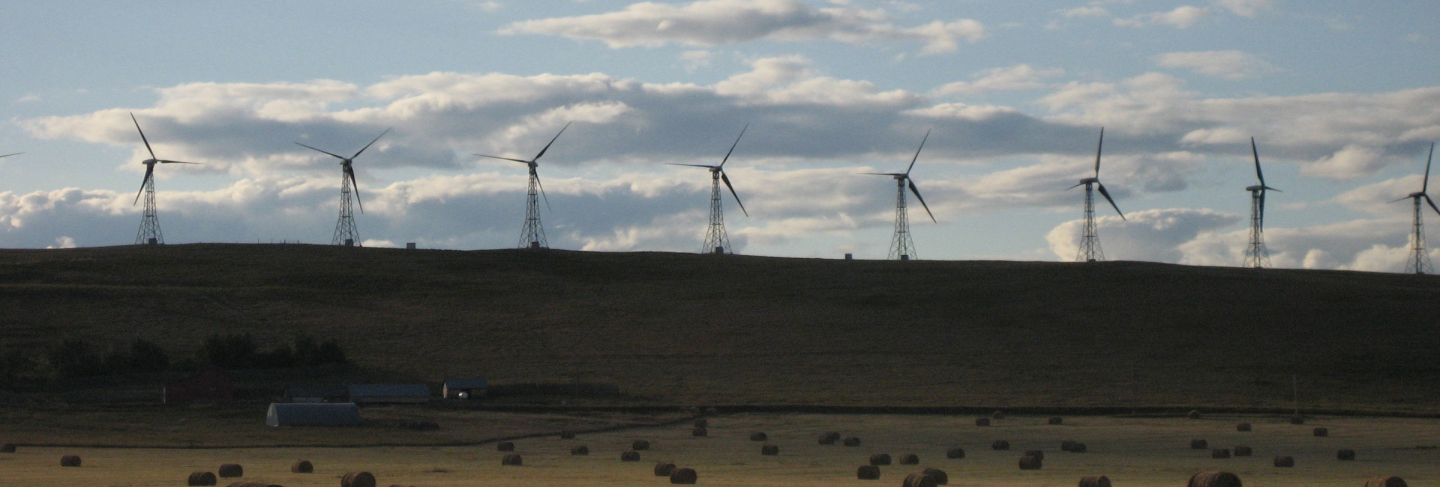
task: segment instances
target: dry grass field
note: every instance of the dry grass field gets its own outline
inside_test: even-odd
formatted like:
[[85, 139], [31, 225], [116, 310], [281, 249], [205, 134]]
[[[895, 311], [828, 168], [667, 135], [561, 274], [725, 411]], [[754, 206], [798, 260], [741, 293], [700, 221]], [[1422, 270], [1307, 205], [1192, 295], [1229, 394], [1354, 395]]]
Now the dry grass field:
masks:
[[[190, 471], [214, 471], [221, 463], [240, 463], [246, 471], [242, 480], [267, 482], [292, 487], [334, 487], [343, 473], [362, 470], [374, 473], [380, 484], [428, 487], [561, 485], [575, 487], [670, 485], [652, 473], [656, 460], [697, 469], [701, 485], [810, 487], [898, 485], [906, 474], [931, 466], [947, 471], [952, 486], [1073, 487], [1081, 476], [1104, 474], [1117, 486], [1179, 486], [1198, 470], [1224, 470], [1237, 473], [1248, 487], [1359, 487], [1371, 476], [1396, 475], [1419, 487], [1440, 486], [1440, 420], [1313, 417], [1304, 425], [1291, 425], [1278, 417], [1209, 415], [1200, 420], [1169, 418], [1067, 417], [1064, 425], [1047, 425], [1044, 417], [1014, 417], [996, 421], [992, 427], [977, 427], [970, 416], [763, 414], [710, 417], [710, 437], [692, 438], [688, 424], [581, 435], [572, 441], [551, 437], [515, 441], [525, 466], [502, 468], [495, 446], [440, 447], [165, 449], [22, 448], [15, 454], [0, 454], [0, 484], [40, 487], [105, 486], [150, 487], [183, 485]], [[919, 466], [884, 465], [880, 481], [855, 480], [855, 471], [872, 453], [919, 454]], [[1255, 457], [1212, 460], [1208, 451], [1189, 449], [1189, 441], [1206, 438], [1212, 447], [1252, 446]], [[829, 430], [863, 438], [859, 447], [817, 445], [817, 436]], [[1044, 450], [1044, 469], [1021, 472], [1016, 463], [1023, 450]], [[652, 447], [636, 463], [621, 463], [618, 456], [636, 439], [650, 440]], [[760, 443], [747, 438], [754, 431], [764, 431], [780, 449], [779, 456], [760, 456]], [[315, 474], [291, 474], [287, 467], [297, 458], [314, 462]], [[1088, 453], [1060, 453], [1059, 442], [1068, 439], [1086, 442]], [[59, 456], [72, 453], [84, 458], [81, 468], [60, 468]], [[1297, 460], [1294, 468], [1273, 468], [1271, 458], [1288, 454]], [[1334, 458], [1337, 448], [1354, 448], [1358, 459], [1342, 462]], [[944, 450], [957, 445], [966, 449], [965, 459], [944, 459]], [[992, 451], [988, 445], [997, 438], [1010, 441], [1010, 451]], [[570, 446], [589, 445], [589, 456], [570, 456]], [[1238, 420], [1255, 424], [1252, 433], [1234, 431]], [[1329, 428], [1330, 437], [1316, 438], [1310, 432], [1316, 426]]]
[[203, 245], [0, 251], [0, 349], [39, 351], [68, 336], [121, 345], [139, 336], [181, 354], [213, 333], [253, 333], [265, 347], [287, 341], [296, 331], [339, 340], [357, 367], [381, 377], [435, 383], [447, 377], [484, 375], [494, 383], [577, 382], [616, 385], [630, 404], [713, 404], [1037, 407], [1128, 406], [1278, 408], [1290, 405], [1292, 373], [1299, 375], [1301, 399], [1308, 409], [1440, 412], [1440, 332], [1433, 306], [1440, 294], [1440, 277], [1330, 271], [1261, 270], [1121, 262], [1090, 264], [961, 261], [888, 262], [638, 253], [354, 249], [306, 245]]

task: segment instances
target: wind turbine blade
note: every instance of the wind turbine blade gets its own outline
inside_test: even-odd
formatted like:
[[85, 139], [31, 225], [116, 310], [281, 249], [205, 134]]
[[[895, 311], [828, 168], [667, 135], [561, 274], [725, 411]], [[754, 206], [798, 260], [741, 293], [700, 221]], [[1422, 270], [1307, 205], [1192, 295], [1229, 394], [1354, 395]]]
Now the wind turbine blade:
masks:
[[867, 172], [865, 173], [858, 173], [864, 175], [871, 175], [892, 176], [890, 177], [899, 176], [905, 176], [905, 174], [895, 173], [879, 173]]
[[341, 160], [346, 160], [346, 158], [342, 156], [335, 154], [310, 146], [296, 142], [294, 143], [296, 144], [309, 149], [326, 154]]
[[344, 171], [351, 181], [353, 189], [355, 193], [357, 203], [362, 213], [364, 213], [363, 206], [361, 199], [357, 181], [354, 173], [353, 168], [347, 167]]
[[908, 184], [911, 191], [921, 203], [923, 208], [925, 209], [928, 215], [932, 218], [932, 222], [938, 223], [938, 222], [933, 215], [925, 202], [918, 189], [912, 180], [907, 179]]
[[135, 199], [132, 203], [132, 205], [136, 204], [141, 194], [143, 194], [145, 188], [153, 174], [153, 165], [147, 166], [147, 171], [142, 181], [142, 185], [139, 191], [137, 191], [137, 195]]
[[1251, 137], [1252, 147], [1252, 154], [1254, 157], [1255, 166], [1258, 178], [1261, 186], [1265, 186], [1265, 182], [1263, 176], [1259, 159], [1258, 158], [1258, 148], [1257, 150], [1254, 137]]
[[727, 187], [730, 191], [745, 215], [748, 217], [748, 212], [743, 205], [738, 196], [726, 174], [722, 170], [720, 173], [722, 180]]
[[1411, 196], [1407, 196], [1394, 200], [1393, 200], [1388, 203], [1393, 203], [1403, 201], [1411, 198]]
[[9, 157], [11, 156], [23, 154], [23, 152], [19, 153], [14, 153], [2, 155], [0, 155], [0, 158]]
[[572, 122], [568, 122], [557, 135], [535, 156], [534, 161], [538, 161], [538, 159], [546, 153], [550, 147], [558, 138], [568, 127]]
[[1098, 178], [1098, 174], [1100, 169], [1101, 153], [1103, 146], [1104, 127], [1103, 126], [1100, 132], [1099, 142], [1097, 145], [1097, 151], [1095, 165], [1095, 175], [1094, 177]]
[[1067, 190], [1076, 188], [1084, 184], [1082, 181], [1081, 183], [1077, 183], [1077, 184], [1070, 187], [1066, 188]]
[[1440, 207], [1437, 207], [1431, 198], [1430, 198], [1427, 193], [1424, 197], [1427, 203], [1432, 209], [1436, 211], [1437, 215], [1440, 215]]
[[913, 158], [911, 163], [904, 174], [908, 176], [916, 162], [921, 151], [931, 132], [932, 131], [928, 130], [922, 141]]
[[168, 160], [157, 160], [157, 162], [162, 163], [169, 163], [190, 164], [194, 164], [198, 165], [203, 163], [191, 162], [180, 161]]
[[715, 169], [719, 166], [702, 165], [692, 164], [670, 163], [665, 163], [668, 165], [684, 166], [693, 167], [697, 167], [711, 169]]
[[1127, 220], [1123, 214], [1114, 201], [1106, 189], [1102, 184], [1097, 182], [1097, 186], [1099, 191], [1102, 195], [1112, 206], [1122, 218], [1122, 220]]
[[536, 183], [542, 195], [542, 197], [545, 201], [547, 209], [547, 211], [553, 211], [548, 201], [548, 197], [545, 192], [542, 184], [538, 174], [535, 174]]
[[150, 154], [152, 159], [157, 159], [148, 141], [138, 123], [138, 122], [131, 111], [130, 115], [136, 127], [142, 138], [142, 140], [147, 148], [147, 150]]
[[1429, 156], [1427, 158], [1426, 172], [1425, 173], [1424, 182], [1422, 185], [1422, 193], [1426, 193], [1428, 189], [1428, 176], [1430, 169], [1432, 159], [1433, 161], [1433, 156], [1434, 148], [1435, 144], [1432, 142]]
[[386, 134], [394, 128], [392, 127], [388, 128], [364, 147], [355, 153], [356, 154], [349, 159], [353, 159], [357, 157], [377, 141]]
[[730, 149], [722, 160], [722, 162], [719, 167], [723, 168], [723, 165], [726, 163], [738, 144], [738, 143], [743, 136], [745, 132], [748, 128], [748, 122], [742, 129], [742, 130]]
[[494, 156], [487, 155], [481, 154], [473, 154], [477, 156], [489, 158], [523, 163], [528, 164], [532, 161], [528, 161], [510, 158]]

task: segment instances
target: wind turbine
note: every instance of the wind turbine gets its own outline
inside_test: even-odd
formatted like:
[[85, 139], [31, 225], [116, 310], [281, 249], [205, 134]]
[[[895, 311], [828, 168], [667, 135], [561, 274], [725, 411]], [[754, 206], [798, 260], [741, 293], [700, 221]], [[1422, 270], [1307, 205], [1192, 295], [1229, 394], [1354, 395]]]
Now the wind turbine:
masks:
[[904, 173], [862, 173], [869, 175], [889, 176], [897, 180], [897, 193], [894, 232], [888, 258], [894, 260], [909, 260], [916, 257], [914, 245], [909, 229], [908, 213], [906, 202], [906, 191], [907, 186], [920, 202], [933, 222], [938, 223], [931, 212], [910, 176], [911, 172], [930, 133], [928, 129], [909, 166]]
[[706, 168], [710, 170], [712, 177], [712, 190], [710, 200], [710, 218], [701, 253], [711, 253], [720, 254], [733, 253], [724, 224], [723, 215], [723, 200], [719, 185], [722, 181], [734, 198], [744, 214], [748, 217], [748, 212], [744, 207], [723, 169], [724, 164], [726, 163], [748, 128], [748, 123], [741, 132], [719, 165], [712, 166], [708, 165], [680, 164], [668, 163], [673, 165]]
[[353, 217], [353, 212], [350, 193], [354, 192], [354, 199], [363, 214], [363, 203], [359, 197], [358, 186], [353, 168], [353, 159], [357, 157], [392, 129], [393, 127], [387, 129], [365, 146], [350, 157], [345, 157], [297, 142], [294, 143], [301, 146], [339, 159], [342, 169], [342, 176], [340, 210], [332, 240], [332, 245], [357, 246], [360, 241], [358, 230]]
[[548, 247], [541, 220], [538, 205], [537, 191], [540, 198], [544, 198], [547, 210], [549, 209], [548, 196], [545, 196], [537, 171], [538, 161], [571, 123], [567, 123], [557, 135], [533, 158], [529, 160], [524, 160], [480, 154], [474, 154], [477, 156], [517, 162], [527, 164], [529, 172], [529, 176], [526, 217], [519, 244], [519, 248], [539, 249]]
[[142, 185], [132, 205], [138, 203], [142, 193], [145, 199], [142, 221], [136, 236], [135, 245], [145, 244], [155, 245], [164, 243], [156, 211], [154, 181], [153, 173], [157, 163], [164, 164], [176, 163], [183, 164], [199, 164], [199, 163], [169, 160], [161, 160], [156, 157], [145, 135], [133, 113], [129, 113], [151, 157], [141, 162], [146, 166], [146, 171]]
[[1425, 248], [1421, 201], [1422, 199], [1440, 215], [1440, 210], [1428, 194], [1428, 176], [1433, 155], [1435, 144], [1432, 143], [1426, 165], [1425, 173], [1421, 191], [1412, 193], [1405, 197], [1392, 201], [1392, 203], [1402, 201], [1408, 198], [1413, 200], [1413, 234], [1411, 240], [1410, 258], [1407, 262], [1406, 272], [1418, 274], [1433, 274], [1434, 270]]
[[1266, 184], [1263, 175], [1254, 138], [1252, 136], [1252, 153], [1254, 157], [1255, 167], [1259, 184], [1250, 186], [1245, 189], [1252, 194], [1250, 241], [1245, 254], [1245, 267], [1262, 268], [1270, 265], [1268, 251], [1264, 242], [1263, 228], [1265, 199], [1267, 190], [1281, 191]]
[[1097, 237], [1094, 214], [1093, 189], [1097, 189], [1104, 198], [1108, 201], [1124, 221], [1125, 217], [1099, 179], [1099, 175], [1103, 142], [1104, 127], [1102, 127], [1098, 144], [1093, 177], [1085, 178], [1067, 190], [1083, 185], [1085, 189], [1084, 212], [1084, 232], [1077, 258], [1078, 262], [1094, 262], [1098, 260], [1104, 260], [1104, 255]]

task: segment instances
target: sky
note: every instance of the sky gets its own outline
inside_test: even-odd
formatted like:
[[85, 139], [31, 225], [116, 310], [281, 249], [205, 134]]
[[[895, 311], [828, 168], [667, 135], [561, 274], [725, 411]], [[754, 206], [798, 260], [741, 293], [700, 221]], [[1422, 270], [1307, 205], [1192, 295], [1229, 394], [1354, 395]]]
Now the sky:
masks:
[[391, 126], [395, 127], [355, 162], [364, 212], [355, 218], [365, 245], [471, 250], [516, 247], [524, 217], [527, 170], [520, 164], [477, 157], [477, 153], [529, 159], [567, 123], [573, 123], [539, 163], [550, 206], [541, 214], [551, 248], [594, 251], [699, 251], [708, 216], [709, 173], [672, 164], [718, 164], [743, 127], [750, 126], [725, 167], [750, 216], [726, 200], [726, 224], [737, 254], [883, 260], [892, 239], [895, 181], [858, 173], [904, 171], [926, 131], [932, 132], [911, 174], [937, 222], [910, 200], [917, 259], [1067, 261], [1076, 258], [1084, 190], [1068, 188], [1092, 172], [1099, 129], [1106, 129], [1101, 178], [1126, 218], [1097, 206], [1100, 241], [1107, 259], [1240, 266], [1247, 241], [1250, 199], [1244, 188], [1257, 183], [1249, 143], [1254, 136], [1268, 184], [1266, 238], [1275, 267], [1401, 271], [1409, 243], [1411, 205], [1392, 201], [1420, 189], [1429, 144], [1440, 138], [1440, 35], [1432, 28], [1440, 3], [1265, 0], [985, 0], [417, 1], [59, 1], [10, 4], [0, 24], [5, 74], [0, 100], [9, 113], [0, 127], [0, 153], [25, 152], [0, 160], [0, 247], [27, 248], [125, 245], [134, 242], [142, 208], [134, 203], [148, 157], [128, 114], [135, 114], [159, 157], [202, 163], [157, 167], [157, 201], [165, 242], [330, 242], [338, 210], [341, 171], [337, 161], [294, 142], [349, 155]]

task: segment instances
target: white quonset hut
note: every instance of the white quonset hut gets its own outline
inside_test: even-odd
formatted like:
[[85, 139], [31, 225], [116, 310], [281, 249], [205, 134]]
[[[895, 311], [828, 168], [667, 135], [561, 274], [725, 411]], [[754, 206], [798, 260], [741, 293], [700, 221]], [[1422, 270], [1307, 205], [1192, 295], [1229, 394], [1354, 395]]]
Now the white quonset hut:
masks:
[[449, 399], [478, 399], [485, 396], [488, 385], [488, 381], [483, 378], [457, 378], [445, 380], [443, 390], [443, 397]]
[[267, 414], [266, 423], [270, 427], [287, 426], [347, 426], [360, 424], [359, 411], [357, 405], [353, 403], [271, 403]]
[[353, 384], [348, 386], [350, 400], [357, 404], [400, 404], [409, 403], [420, 404], [427, 403], [430, 398], [429, 388], [424, 384]]

